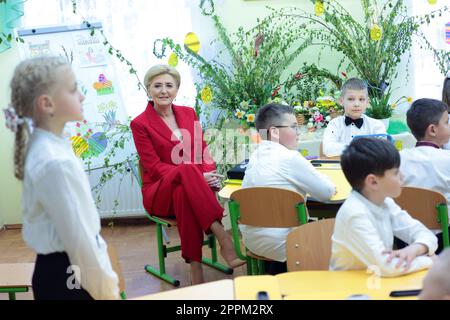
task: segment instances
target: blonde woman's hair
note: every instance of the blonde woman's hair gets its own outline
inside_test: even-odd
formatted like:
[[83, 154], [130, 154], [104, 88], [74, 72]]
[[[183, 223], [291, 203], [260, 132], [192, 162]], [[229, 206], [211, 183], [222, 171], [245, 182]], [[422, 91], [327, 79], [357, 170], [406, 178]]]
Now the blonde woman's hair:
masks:
[[160, 75], [164, 74], [168, 74], [172, 76], [175, 80], [178, 88], [180, 87], [181, 82], [181, 78], [179, 72], [173, 67], [168, 65], [164, 65], [160, 64], [161, 65], [155, 65], [150, 68], [147, 72], [144, 78], [144, 84], [147, 91], [148, 91], [149, 86], [154, 78]]
[[[13, 77], [10, 84], [11, 90], [11, 104], [19, 118], [27, 117], [33, 119], [35, 106], [38, 97], [44, 94], [50, 94], [54, 86], [57, 82], [56, 76], [58, 68], [62, 66], [70, 67], [66, 60], [59, 57], [38, 57], [25, 60], [18, 65], [15, 69]], [[29, 137], [29, 131], [26, 123], [19, 124], [17, 130], [15, 138], [14, 163], [14, 172], [17, 179], [23, 180], [24, 172], [25, 155]]]

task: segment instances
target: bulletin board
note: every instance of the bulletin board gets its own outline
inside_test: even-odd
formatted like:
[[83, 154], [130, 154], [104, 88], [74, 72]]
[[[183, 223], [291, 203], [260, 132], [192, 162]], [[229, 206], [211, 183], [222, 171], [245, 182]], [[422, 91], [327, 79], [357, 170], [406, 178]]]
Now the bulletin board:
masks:
[[[22, 59], [45, 55], [52, 55], [64, 57], [70, 62], [76, 75], [79, 89], [86, 97], [83, 103], [85, 121], [67, 124], [64, 135], [72, 144], [75, 154], [79, 157], [84, 159], [89, 158], [91, 162], [90, 167], [94, 168], [103, 166], [105, 156], [115, 142], [111, 139], [107, 139], [109, 133], [113, 132], [118, 124], [126, 124], [128, 116], [123, 101], [111, 55], [103, 44], [103, 39], [99, 31], [103, 28], [101, 23], [91, 23], [89, 27], [85, 24], [72, 26], [56, 26], [24, 29], [18, 30], [18, 35], [25, 41], [20, 44], [19, 50]], [[121, 162], [135, 150], [132, 141], [125, 148], [118, 151], [110, 160], [110, 164]], [[90, 32], [93, 27], [95, 32]]]

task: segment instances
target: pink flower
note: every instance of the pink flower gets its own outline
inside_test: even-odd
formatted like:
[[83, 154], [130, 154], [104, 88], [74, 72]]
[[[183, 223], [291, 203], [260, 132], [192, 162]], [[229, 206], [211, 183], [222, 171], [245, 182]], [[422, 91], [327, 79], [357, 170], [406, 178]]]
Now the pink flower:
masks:
[[322, 122], [324, 120], [324, 116], [322, 114], [318, 113], [317, 112], [314, 116], [314, 121], [317, 122]]
[[303, 76], [301, 73], [297, 73], [295, 76], [296, 81], [297, 80], [300, 80]]

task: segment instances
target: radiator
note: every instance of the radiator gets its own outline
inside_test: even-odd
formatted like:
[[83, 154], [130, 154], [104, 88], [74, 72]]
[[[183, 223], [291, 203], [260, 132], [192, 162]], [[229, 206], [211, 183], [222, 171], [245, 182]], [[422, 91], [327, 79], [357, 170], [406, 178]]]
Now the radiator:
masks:
[[[117, 174], [105, 184], [101, 191], [101, 201], [97, 204], [99, 213], [101, 218], [122, 217], [138, 217], [145, 216], [145, 211], [142, 204], [142, 200], [141, 189], [139, 184], [132, 172], [127, 172], [123, 178], [121, 183], [122, 174]], [[92, 187], [98, 184], [103, 170], [101, 169], [95, 169], [87, 172], [91, 186]], [[114, 211], [114, 204], [116, 200], [119, 204]], [[93, 193], [94, 200], [97, 196]]]

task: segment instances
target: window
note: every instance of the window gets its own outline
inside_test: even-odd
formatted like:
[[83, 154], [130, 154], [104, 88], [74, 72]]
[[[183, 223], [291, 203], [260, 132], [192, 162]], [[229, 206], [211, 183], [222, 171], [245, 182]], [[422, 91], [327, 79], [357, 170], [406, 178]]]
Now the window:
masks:
[[[425, 50], [421, 50], [419, 43], [414, 43], [413, 48], [413, 72], [412, 72], [414, 84], [414, 99], [426, 97], [438, 99], [442, 99], [442, 86], [445, 75], [442, 74], [436, 64], [431, 53]], [[421, 27], [424, 34], [434, 48], [449, 51], [450, 49], [450, 44], [446, 42], [446, 24], [450, 22], [450, 17], [448, 12], [439, 17], [435, 17], [430, 25], [425, 25]], [[438, 1], [436, 5], [431, 5], [426, 1], [412, 1], [412, 14], [417, 15], [427, 14], [444, 6], [444, 1]], [[446, 68], [449, 69], [450, 65], [449, 63]]]

